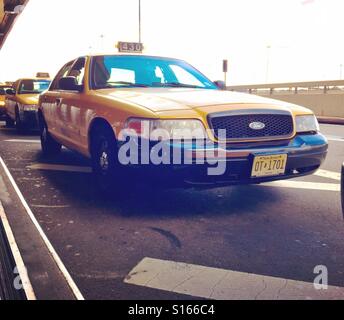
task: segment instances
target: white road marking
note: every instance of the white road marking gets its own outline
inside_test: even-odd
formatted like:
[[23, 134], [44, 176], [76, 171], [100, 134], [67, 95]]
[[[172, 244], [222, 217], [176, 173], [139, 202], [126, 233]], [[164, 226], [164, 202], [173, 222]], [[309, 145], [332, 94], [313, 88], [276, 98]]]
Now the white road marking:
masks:
[[33, 289], [24, 263], [16, 242], [5, 212], [0, 200], [0, 218], [7, 238], [17, 269], [26, 297], [29, 300], [37, 300]]
[[9, 140], [3, 140], [6, 142], [24, 143], [40, 143], [40, 140], [24, 139], [11, 139]]
[[333, 136], [329, 135], [325, 137], [330, 141], [343, 142], [344, 142], [344, 138], [339, 136]]
[[39, 223], [35, 217], [24, 197], [22, 194], [15, 181], [8, 169], [2, 158], [0, 156], [0, 162], [6, 174], [18, 196], [22, 204], [33, 223], [37, 229], [44, 242], [58, 267], [66, 280], [74, 295], [78, 300], [84, 300], [84, 298], [62, 261], [49, 240], [45, 234]]
[[319, 169], [314, 175], [322, 177], [331, 179], [340, 181], [341, 179], [341, 175], [340, 173], [326, 170]]
[[30, 169], [41, 170], [58, 171], [73, 172], [90, 173], [92, 172], [92, 168], [91, 167], [81, 166], [58, 165], [53, 164], [49, 164], [40, 163], [38, 164], [34, 164], [26, 167]]
[[344, 288], [340, 287], [328, 286], [328, 289], [318, 290], [315, 289], [313, 283], [247, 273], [203, 266], [149, 258], [144, 258], [128, 275], [124, 281], [125, 283], [140, 286], [163, 290], [175, 293], [210, 299], [221, 300], [236, 300], [245, 299], [249, 300], [280, 299], [286, 300], [305, 299], [344, 299]]
[[331, 191], [340, 192], [340, 184], [326, 183], [307, 182], [301, 181], [283, 180], [279, 180], [281, 181], [276, 181], [259, 184], [262, 186], [273, 187], [286, 188], [305, 189], [312, 190]]

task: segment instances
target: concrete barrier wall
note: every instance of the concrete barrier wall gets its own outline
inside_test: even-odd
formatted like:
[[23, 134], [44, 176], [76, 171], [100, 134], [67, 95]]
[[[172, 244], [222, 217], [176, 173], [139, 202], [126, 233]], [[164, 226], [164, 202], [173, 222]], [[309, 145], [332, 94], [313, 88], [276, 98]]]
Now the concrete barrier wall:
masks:
[[259, 84], [228, 86], [226, 90], [230, 90], [255, 94], [304, 106], [312, 110], [319, 117], [339, 118], [344, 119], [344, 80], [327, 80], [323, 81], [297, 82], [281, 83]]
[[271, 95], [265, 95], [263, 96], [279, 100], [281, 100], [300, 105], [308, 108], [312, 110], [317, 116], [332, 117], [337, 117], [344, 118], [344, 93], [338, 93], [314, 94], [310, 93], [302, 94], [280, 94], [276, 93]]

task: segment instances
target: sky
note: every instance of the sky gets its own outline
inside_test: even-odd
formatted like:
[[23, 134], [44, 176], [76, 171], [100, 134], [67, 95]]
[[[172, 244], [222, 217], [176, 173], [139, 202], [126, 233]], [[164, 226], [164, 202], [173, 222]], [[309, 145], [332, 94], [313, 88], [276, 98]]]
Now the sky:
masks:
[[[229, 65], [227, 85], [320, 80], [334, 80], [344, 76], [344, 43], [343, 39], [344, 21], [344, 0], [338, 0], [141, 0], [142, 14], [142, 41], [145, 47], [144, 53], [184, 59], [201, 71], [212, 80], [223, 79], [222, 60], [227, 58]], [[24, 11], [19, 17], [0, 53], [0, 81], [12, 81], [18, 78], [34, 76], [38, 71], [48, 72], [53, 75], [68, 61], [84, 54], [118, 52], [115, 46], [118, 41], [138, 41], [138, 0], [30, 0]]]

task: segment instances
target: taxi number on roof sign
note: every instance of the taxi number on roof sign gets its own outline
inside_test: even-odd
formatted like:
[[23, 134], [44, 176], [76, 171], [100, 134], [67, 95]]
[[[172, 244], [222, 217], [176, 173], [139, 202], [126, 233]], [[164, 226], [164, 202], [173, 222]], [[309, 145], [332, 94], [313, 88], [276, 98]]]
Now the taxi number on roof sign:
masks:
[[287, 160], [287, 154], [281, 154], [277, 155], [257, 156], [255, 156], [252, 169], [252, 173], [251, 176], [254, 177], [258, 177], [275, 176], [280, 175], [285, 173], [286, 166]]
[[118, 42], [117, 47], [119, 51], [119, 52], [132, 53], [142, 53], [143, 49], [143, 45], [142, 43], [130, 42]]

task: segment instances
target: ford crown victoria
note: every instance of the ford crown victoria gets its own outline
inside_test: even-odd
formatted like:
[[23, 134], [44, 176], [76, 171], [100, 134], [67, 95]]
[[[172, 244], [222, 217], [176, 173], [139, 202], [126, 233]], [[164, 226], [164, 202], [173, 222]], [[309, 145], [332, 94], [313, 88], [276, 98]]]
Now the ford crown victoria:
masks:
[[206, 186], [254, 183], [291, 178], [314, 173], [320, 166], [326, 157], [328, 145], [324, 136], [320, 133], [317, 119], [309, 109], [292, 104], [251, 95], [221, 90], [218, 86], [193, 67], [182, 60], [141, 55], [99, 55], [80, 57], [64, 65], [52, 82], [49, 89], [39, 97], [39, 121], [43, 153], [51, 156], [57, 154], [63, 145], [92, 159], [93, 170], [101, 186], [105, 187], [125, 181], [127, 170], [143, 173], [147, 181], [157, 178], [161, 182], [169, 182], [185, 186]]
[[9, 127], [15, 125], [18, 130], [22, 130], [28, 128], [37, 127], [37, 122], [38, 100], [39, 94], [48, 88], [51, 81], [47, 79], [35, 78], [30, 79], [20, 79], [16, 81], [11, 89], [6, 90], [7, 96], [5, 101], [7, 117], [6, 122]]

